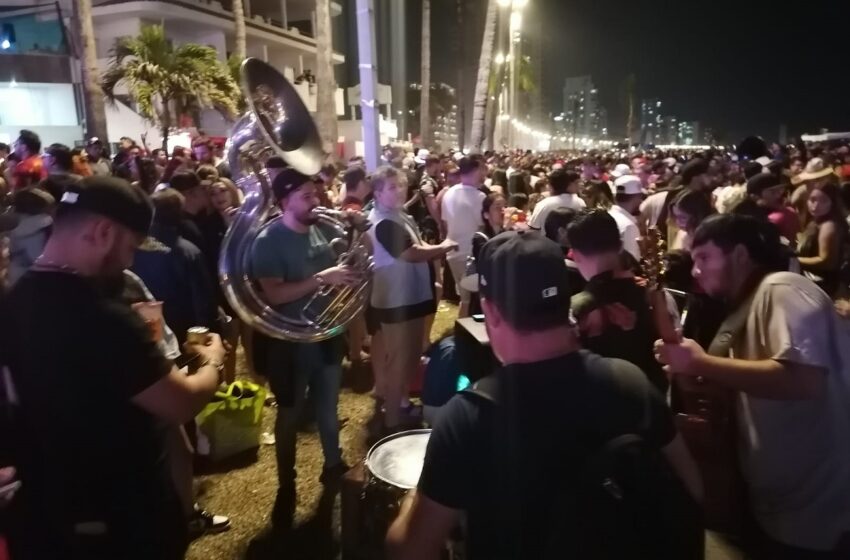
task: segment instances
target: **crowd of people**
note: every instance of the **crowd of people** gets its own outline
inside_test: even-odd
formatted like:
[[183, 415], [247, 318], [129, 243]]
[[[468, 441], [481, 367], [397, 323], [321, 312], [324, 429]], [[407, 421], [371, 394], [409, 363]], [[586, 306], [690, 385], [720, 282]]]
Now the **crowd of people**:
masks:
[[[418, 489], [409, 494], [387, 538], [392, 558], [436, 558], [464, 513], [469, 558], [549, 558], [553, 550], [585, 550], [599, 545], [592, 516], [563, 515], [585, 460], [612, 438], [632, 433], [664, 464], [695, 511], [712, 500], [713, 488], [686, 429], [674, 418], [704, 381], [731, 394], [733, 469], [743, 479], [746, 546], [754, 558], [848, 558], [850, 547], [850, 379], [840, 316], [850, 315], [850, 220], [850, 147], [840, 144], [760, 147], [738, 153], [638, 150], [551, 153], [503, 152], [437, 154], [386, 147], [380, 168], [368, 173], [361, 158], [329, 163], [310, 177], [272, 156], [265, 171], [276, 211], [248, 250], [252, 282], [273, 309], [296, 320], [314, 293], [328, 286], [358, 286], [367, 281], [356, 268], [341, 262], [315, 208], [336, 208], [347, 218], [368, 217], [367, 241], [374, 262], [369, 303], [344, 334], [315, 344], [265, 337], [237, 318], [217, 282], [221, 243], [243, 200], [219, 145], [204, 135], [168, 154], [124, 138], [112, 159], [97, 137], [76, 149], [56, 143], [43, 148], [37, 135], [25, 129], [12, 147], [0, 144], [0, 186], [10, 210], [0, 215], [8, 252], [4, 257], [4, 296], [0, 302], [0, 397], [6, 432], [0, 446], [0, 476], [23, 483], [3, 512], [13, 558], [183, 558], [190, 535], [226, 529], [229, 519], [202, 511], [192, 495], [192, 433], [184, 428], [222, 383], [235, 380], [235, 348], [243, 347], [250, 375], [268, 382], [278, 404], [275, 438], [279, 491], [270, 519], [276, 528], [291, 528], [296, 504], [296, 421], [307, 402], [313, 404], [325, 462], [319, 481], [333, 485], [348, 469], [340, 449], [337, 407], [344, 361], [375, 376], [376, 439], [423, 425], [422, 409], [410, 397], [415, 374], [424, 369], [423, 401], [433, 428]], [[457, 393], [464, 371], [449, 333], [430, 343], [435, 314], [444, 299], [457, 301], [459, 316], [483, 320], [498, 367], [488, 387]], [[205, 342], [186, 338], [196, 325], [210, 329]], [[668, 289], [660, 307], [649, 295], [656, 283]], [[180, 353], [195, 356], [186, 376]], [[142, 311], [161, 304], [161, 321]], [[615, 557], [616, 539], [608, 539], [606, 556]], [[645, 243], [655, 231], [663, 246]], [[665, 320], [680, 334], [666, 337]]]

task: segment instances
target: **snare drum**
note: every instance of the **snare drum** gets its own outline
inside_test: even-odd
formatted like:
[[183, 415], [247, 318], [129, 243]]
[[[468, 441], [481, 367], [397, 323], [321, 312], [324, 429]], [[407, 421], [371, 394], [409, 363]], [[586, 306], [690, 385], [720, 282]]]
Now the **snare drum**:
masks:
[[423, 466], [428, 441], [431, 433], [431, 429], [418, 429], [394, 434], [379, 441], [370, 449], [365, 459], [366, 481], [362, 497], [363, 527], [365, 536], [372, 545], [382, 549], [385, 536], [388, 529], [397, 516], [402, 501], [407, 493], [417, 485]]

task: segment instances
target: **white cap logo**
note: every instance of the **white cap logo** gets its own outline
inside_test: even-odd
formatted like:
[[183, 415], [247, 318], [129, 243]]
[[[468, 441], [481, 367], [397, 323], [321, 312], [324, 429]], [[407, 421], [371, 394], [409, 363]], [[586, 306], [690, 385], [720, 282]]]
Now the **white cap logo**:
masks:
[[542, 297], [545, 299], [557, 296], [558, 294], [558, 288], [556, 287], [551, 287], [544, 289], [542, 292]]
[[73, 192], [65, 192], [61, 198], [61, 202], [72, 204], [76, 203], [78, 199], [79, 193]]

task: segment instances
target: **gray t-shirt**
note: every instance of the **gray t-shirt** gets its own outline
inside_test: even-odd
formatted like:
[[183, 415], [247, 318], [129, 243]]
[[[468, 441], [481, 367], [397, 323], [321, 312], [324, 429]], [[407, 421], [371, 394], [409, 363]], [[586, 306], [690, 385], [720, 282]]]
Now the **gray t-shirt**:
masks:
[[[251, 271], [254, 279], [265, 278], [278, 278], [288, 282], [298, 282], [306, 279], [317, 273], [332, 267], [336, 264], [334, 254], [326, 238], [317, 226], [310, 226], [308, 233], [298, 233], [285, 226], [282, 220], [278, 219], [270, 225], [255, 239], [251, 251]], [[297, 320], [301, 320], [301, 310], [311, 298], [312, 294], [300, 299], [277, 307], [277, 311]]]
[[[754, 514], [763, 529], [775, 540], [793, 546], [815, 550], [828, 550], [834, 547], [843, 532], [850, 531], [850, 396], [848, 378], [849, 359], [840, 357], [844, 351], [838, 332], [843, 330], [829, 297], [809, 280], [793, 273], [778, 273], [768, 276], [760, 285], [752, 303], [744, 334], [733, 349], [733, 357], [748, 360], [774, 360], [824, 368], [827, 383], [822, 396], [808, 400], [770, 400], [739, 393], [737, 405], [740, 459]], [[846, 334], [840, 338], [850, 341]]]

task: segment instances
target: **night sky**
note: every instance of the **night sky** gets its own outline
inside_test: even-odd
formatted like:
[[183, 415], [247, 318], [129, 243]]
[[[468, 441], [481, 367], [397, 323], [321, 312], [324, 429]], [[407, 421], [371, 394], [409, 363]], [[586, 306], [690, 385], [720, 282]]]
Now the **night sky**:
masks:
[[[619, 101], [620, 84], [631, 71], [637, 76], [638, 98], [659, 97], [664, 103], [664, 113], [712, 127], [721, 141], [733, 142], [752, 132], [775, 140], [781, 123], [787, 123], [790, 135], [819, 131], [823, 126], [837, 132], [850, 130], [850, 3], [845, 0], [806, 0], [791, 8], [780, 8], [778, 1], [718, 0], [709, 2], [642, 0], [529, 0], [542, 22], [540, 29], [528, 29], [544, 38], [544, 104], [553, 114], [562, 111], [562, 88], [565, 77], [591, 73], [609, 114], [609, 124], [614, 134], [622, 134], [625, 128], [624, 110]], [[456, 82], [456, 73], [448, 70], [458, 62], [450, 47], [452, 14], [446, 13], [455, 0], [435, 0], [433, 65], [437, 79]], [[465, 3], [477, 17], [470, 17], [463, 38], [469, 72], [475, 73], [486, 0], [472, 0]], [[418, 45], [410, 55], [418, 59]], [[411, 8], [417, 11], [419, 2], [413, 2]]]

